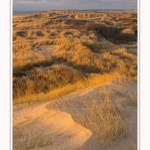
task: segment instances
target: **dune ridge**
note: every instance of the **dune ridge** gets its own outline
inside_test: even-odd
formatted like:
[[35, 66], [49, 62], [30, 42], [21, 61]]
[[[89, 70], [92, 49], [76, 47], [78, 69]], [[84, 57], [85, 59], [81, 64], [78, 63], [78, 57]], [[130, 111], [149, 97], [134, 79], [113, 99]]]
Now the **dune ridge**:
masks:
[[[49, 150], [92, 150], [94, 147], [94, 150], [99, 150], [100, 148], [103, 150], [121, 150], [124, 148], [133, 148], [132, 144], [136, 145], [137, 127], [135, 126], [137, 117], [136, 106], [136, 82], [130, 82], [125, 85], [119, 85], [115, 83], [110, 82], [108, 84], [91, 89], [88, 88], [81, 91], [72, 93], [58, 99], [54, 101], [29, 105], [21, 104], [14, 106], [14, 115], [13, 119], [14, 131], [14, 148], [19, 150], [20, 148], [26, 149]], [[108, 93], [112, 93], [112, 101], [106, 101], [103, 92], [106, 88]], [[112, 119], [112, 127], [109, 129], [105, 126], [105, 122], [110, 125]], [[104, 123], [100, 123], [103, 119]], [[114, 127], [114, 122], [117, 124]], [[107, 132], [105, 136], [102, 135]], [[109, 108], [111, 112], [109, 114]], [[124, 118], [123, 120], [120, 118]]]
[[21, 109], [16, 108], [14, 112], [14, 118], [13, 122], [14, 128], [14, 140], [15, 138], [14, 148], [19, 149], [23, 147], [26, 149], [51, 150], [57, 150], [61, 149], [70, 150], [76, 149], [81, 146], [91, 137], [92, 133], [90, 130], [76, 123], [72, 118], [70, 114], [56, 110], [49, 110], [44, 107], [48, 104], [46, 103], [41, 105], [35, 106], [28, 108]]

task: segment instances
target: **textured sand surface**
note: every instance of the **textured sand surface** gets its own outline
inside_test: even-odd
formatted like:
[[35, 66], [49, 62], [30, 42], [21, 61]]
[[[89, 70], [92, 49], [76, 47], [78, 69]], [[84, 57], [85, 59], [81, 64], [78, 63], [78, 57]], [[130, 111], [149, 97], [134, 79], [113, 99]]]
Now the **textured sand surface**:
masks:
[[[86, 141], [92, 135], [91, 131], [78, 124], [72, 119], [71, 115], [64, 112], [46, 109], [45, 107], [47, 104], [37, 106], [29, 107], [20, 110], [18, 109], [14, 110], [14, 118], [13, 122], [14, 128], [14, 146], [18, 149], [22, 149], [20, 148], [25, 147], [25, 149], [35, 149], [50, 150], [63, 149], [68, 150], [75, 149], [83, 145]], [[32, 146], [35, 145], [37, 146]]]
[[19, 149], [23, 147], [26, 149], [57, 150], [74, 150], [79, 149], [92, 150], [94, 147], [94, 150], [102, 149], [103, 150], [120, 150], [128, 148], [129, 149], [133, 149], [133, 144], [131, 143], [137, 144], [137, 107], [133, 106], [124, 107], [122, 110], [127, 117], [126, 127], [127, 125], [130, 129], [130, 132], [124, 137], [119, 138], [112, 144], [107, 147], [104, 147], [100, 145], [95, 145], [95, 139], [92, 134], [91, 130], [86, 128], [81, 124], [80, 124], [82, 117], [87, 117], [84, 110], [90, 109], [90, 103], [91, 99], [95, 99], [98, 101], [103, 101], [99, 97], [99, 92], [106, 88], [107, 92], [114, 93], [114, 97], [113, 98], [114, 102], [118, 103], [125, 100], [120, 98], [119, 94], [115, 94], [121, 92], [127, 95], [136, 91], [136, 82], [131, 82], [125, 86], [121, 86], [114, 83], [110, 83], [104, 86], [102, 86], [92, 89], [88, 88], [77, 93], [76, 92], [57, 100], [50, 102], [46, 102], [46, 103], [29, 106], [18, 105], [14, 106], [13, 118], [14, 142], [14, 148]]

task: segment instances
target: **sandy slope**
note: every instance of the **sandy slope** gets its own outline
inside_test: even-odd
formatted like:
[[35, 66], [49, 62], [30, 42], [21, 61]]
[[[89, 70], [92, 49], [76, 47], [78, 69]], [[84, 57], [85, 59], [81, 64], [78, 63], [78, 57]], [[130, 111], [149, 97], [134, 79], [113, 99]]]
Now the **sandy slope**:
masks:
[[126, 85], [122, 86], [115, 83], [110, 83], [104, 86], [99, 87], [92, 89], [86, 89], [77, 93], [73, 93], [66, 96], [60, 99], [50, 102], [30, 106], [18, 105], [14, 106], [13, 118], [13, 122], [14, 138], [13, 140], [15, 149], [30, 149], [53, 150], [74, 150], [78, 149], [87, 150], [119, 150], [134, 149], [135, 146], [137, 142], [137, 106], [128, 105], [128, 107], [122, 107], [122, 113], [124, 113], [127, 120], [125, 125], [129, 128], [128, 133], [126, 136], [118, 138], [118, 139], [108, 146], [98, 145], [95, 144], [95, 138], [92, 133], [91, 128], [87, 129], [82, 124], [82, 117], [87, 118], [85, 111], [86, 110], [90, 109], [91, 102], [94, 100], [102, 102], [98, 94], [105, 89], [108, 93], [113, 93], [113, 101], [119, 105], [122, 103], [126, 106], [124, 103], [125, 99], [121, 95], [122, 92], [125, 95], [131, 94], [136, 91], [137, 83], [131, 82]]
[[[83, 145], [81, 149], [84, 150], [119, 150], [134, 149], [135, 146], [136, 148], [137, 140], [137, 107], [132, 105], [133, 104], [126, 105], [126, 103], [130, 103], [130, 101], [128, 101], [129, 95], [137, 95], [137, 83], [135, 82], [131, 82], [124, 85], [119, 85], [115, 83], [109, 83], [106, 85], [91, 89], [86, 89], [77, 93], [75, 93], [66, 97], [63, 99], [51, 102], [46, 106], [48, 110], [49, 109], [61, 110], [61, 111], [69, 113], [73, 118], [76, 122], [81, 124], [82, 120], [81, 121], [82, 117], [86, 118], [88, 117], [85, 112], [88, 110], [90, 111], [90, 108], [93, 102], [97, 104], [103, 102], [103, 101], [100, 97], [100, 93], [104, 91], [107, 91], [108, 93], [112, 93], [113, 96], [112, 99], [115, 105], [119, 105], [123, 115], [124, 115], [126, 119], [125, 124], [127, 132], [126, 135], [119, 138], [111, 144], [105, 147], [102, 144], [96, 145], [96, 140], [93, 134], [92, 135], [88, 141]], [[89, 128], [92, 132], [92, 127], [89, 126]], [[81, 117], [78, 116], [83, 116]]]
[[[83, 145], [86, 140], [92, 135], [91, 131], [78, 124], [72, 119], [71, 115], [64, 112], [46, 109], [45, 106], [48, 104], [46, 103], [41, 105], [35, 106], [27, 107], [23, 109], [14, 107], [13, 123], [14, 127], [14, 147], [18, 149], [20, 149], [24, 147], [26, 149], [36, 149], [51, 150], [64, 149], [68, 150], [75, 149]], [[37, 146], [38, 148], [35, 147]]]

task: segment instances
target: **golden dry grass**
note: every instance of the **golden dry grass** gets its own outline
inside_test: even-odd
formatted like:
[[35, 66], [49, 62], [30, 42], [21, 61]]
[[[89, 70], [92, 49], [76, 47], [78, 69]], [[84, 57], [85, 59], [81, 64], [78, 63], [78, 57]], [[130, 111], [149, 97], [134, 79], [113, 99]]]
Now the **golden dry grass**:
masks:
[[[131, 111], [129, 110], [134, 110], [134, 114], [136, 111], [136, 106], [137, 96], [136, 92], [130, 91], [128, 92], [130, 93], [123, 93], [126, 91], [119, 89], [116, 91], [111, 92], [108, 87], [102, 86], [99, 90], [95, 88], [92, 92], [91, 91], [92, 96], [89, 95], [88, 92], [86, 94], [82, 94], [76, 97], [76, 94], [75, 96], [67, 97], [61, 101], [61, 100], [54, 102], [48, 107], [46, 108], [60, 110], [71, 114], [76, 122], [91, 130], [92, 134], [92, 136], [88, 142], [87, 143], [94, 146], [94, 145], [98, 145], [100, 150], [100, 147], [105, 149], [110, 148], [112, 143], [118, 139], [126, 139], [131, 133], [134, 127], [132, 126], [133, 122], [127, 118], [131, 116]], [[129, 143], [130, 147], [135, 147], [136, 145], [137, 144], [131, 145], [133, 144]], [[94, 94], [95, 92], [100, 93], [98, 94]], [[129, 122], [131, 121], [132, 123]]]
[[[124, 86], [126, 82], [131, 80], [137, 82], [137, 53], [130, 52], [130, 49], [137, 49], [137, 22], [137, 14], [131, 13], [121, 13], [109, 12], [105, 13], [101, 12], [84, 12], [62, 11], [52, 11], [50, 12], [40, 13], [18, 18], [13, 18], [13, 103], [14, 105], [23, 103], [30, 104], [54, 100], [73, 92], [78, 92], [86, 88], [93, 88], [104, 85], [109, 82]], [[121, 137], [126, 137], [130, 132], [130, 126], [126, 126], [128, 114], [126, 114], [126, 108], [130, 108], [135, 109], [137, 105], [137, 93], [135, 92], [127, 95], [121, 92], [115, 92], [112, 94], [105, 90], [100, 92], [99, 96], [102, 100], [102, 102], [98, 101], [98, 98], [92, 98], [90, 103], [84, 103], [84, 113], [77, 112], [78, 118], [78, 123], [92, 131], [92, 144], [96, 144], [104, 147], [104, 149], [111, 144], [117, 139]], [[18, 143], [20, 144], [14, 142], [14, 149], [37, 149], [51, 144], [55, 145], [55, 137], [43, 138], [41, 134], [31, 134], [28, 130], [28, 124], [24, 125], [15, 126], [13, 135], [15, 139], [21, 136], [25, 138]], [[50, 50], [49, 53], [44, 54], [41, 46], [45, 46], [58, 47], [54, 50]], [[60, 102], [61, 108], [65, 110], [71, 105], [70, 103]], [[113, 94], [117, 94], [122, 102], [120, 103], [113, 99]], [[136, 150], [137, 148], [135, 143], [131, 140], [132, 149]]]
[[121, 136], [125, 136], [127, 132], [128, 132], [124, 121], [125, 119], [119, 107], [112, 102], [112, 99], [110, 93], [109, 93], [104, 90], [104, 91], [100, 93], [100, 97], [104, 100], [101, 102], [95, 99], [91, 99], [90, 103], [86, 104], [84, 104], [84, 108], [88, 108], [84, 110], [84, 114], [83, 117], [80, 113], [80, 117], [81, 117], [79, 122], [84, 126], [92, 131], [92, 136], [93, 144], [104, 146], [106, 146], [105, 147], [114, 142], [117, 138]]
[[54, 89], [55, 87], [55, 89], [59, 88], [68, 84], [72, 84], [73, 83], [84, 79], [84, 77], [81, 73], [74, 70], [66, 67], [62, 65], [52, 65], [51, 68], [48, 69], [44, 71], [41, 67], [41, 70], [40, 68], [32, 70], [28, 75], [23, 77], [19, 80], [16, 78], [14, 78], [13, 83], [13, 94], [14, 98], [15, 98], [32, 95], [33, 94], [46, 93]]
[[[22, 91], [22, 94], [21, 96], [17, 97], [14, 98], [14, 104], [27, 103], [41, 102], [53, 100], [58, 98], [62, 96], [70, 93], [75, 91], [79, 91], [85, 88], [90, 87], [96, 87], [101, 85], [101, 86], [113, 80], [117, 82], [117, 83], [121, 83], [123, 78], [123, 75], [121, 78], [120, 74], [116, 73], [113, 73], [111, 74], [100, 75], [96, 74], [91, 75], [87, 78], [86, 78], [82, 76], [78, 76], [81, 78], [79, 79], [73, 83], [68, 83], [67, 85], [59, 86], [58, 88], [54, 89], [51, 90], [46, 93], [41, 92], [38, 94], [39, 93], [33, 94], [35, 93], [30, 93], [30, 90], [33, 91], [35, 86], [31, 80], [32, 84], [30, 85], [29, 83], [29, 88], [26, 88], [26, 92], [28, 92], [28, 94], [25, 94], [22, 90], [18, 88], [19, 84], [21, 86], [21, 83], [17, 84], [17, 87], [14, 87], [14, 91], [15, 89], [16, 91], [16, 96], [18, 92], [19, 93], [21, 94]], [[30, 81], [28, 80], [25, 82], [29, 82]], [[21, 87], [23, 88], [25, 88], [26, 87]], [[17, 79], [16, 82], [18, 82]], [[16, 85], [15, 83], [14, 86]], [[49, 86], [51, 85], [46, 85]], [[57, 78], [56, 76], [55, 78]], [[73, 82], [72, 80], [71, 82]], [[32, 89], [29, 89], [30, 88]], [[23, 95], [25, 96], [22, 96]]]
[[108, 144], [113, 141], [124, 132], [124, 124], [122, 115], [119, 109], [113, 105], [108, 96], [109, 95], [104, 95], [106, 96], [103, 101], [103, 104], [101, 105], [94, 104], [92, 105], [92, 109], [90, 109], [90, 111], [86, 112], [90, 115], [89, 118], [89, 127], [91, 126], [93, 130], [92, 131], [93, 134], [97, 135], [96, 139], [97, 139], [99, 144], [100, 143]]
[[[36, 94], [46, 95], [43, 97], [47, 97], [48, 93], [56, 92], [58, 96], [69, 92], [64, 92], [66, 91], [72, 91], [77, 89], [78, 83], [86, 84], [87, 87], [96, 82], [95, 79], [91, 79], [91, 74], [96, 73], [98, 77], [99, 75], [107, 78], [107, 74], [118, 74], [124, 78], [128, 79], [137, 80], [137, 56], [129, 52], [120, 45], [117, 45], [100, 37], [99, 36], [99, 31], [87, 28], [91, 20], [101, 25], [101, 23], [106, 24], [106, 34], [109, 28], [107, 28], [108, 24], [123, 25], [122, 20], [124, 19], [127, 23], [131, 24], [132, 20], [137, 18], [134, 14], [126, 13], [128, 14], [120, 13], [106, 13], [82, 12], [77, 13], [70, 11], [52, 11], [50, 12], [40, 13], [18, 18], [17, 17], [13, 19], [13, 74], [14, 77], [13, 82], [13, 93], [14, 101], [18, 102], [32, 101], [31, 97], [35, 97]], [[55, 57], [46, 56], [36, 52], [32, 49], [37, 48], [43, 45], [58, 45], [59, 47], [55, 53]], [[72, 87], [76, 84], [75, 88], [68, 90], [67, 86]], [[55, 64], [59, 67], [59, 71], [54, 69]], [[65, 69], [61, 64], [65, 64]], [[65, 89], [63, 92], [59, 89]], [[47, 67], [47, 71], [43, 69]], [[49, 96], [53, 98], [57, 96]], [[26, 100], [28, 96], [30, 100]], [[133, 32], [136, 29], [132, 28]], [[63, 81], [59, 82], [61, 78]], [[73, 20], [74, 17], [77, 20]], [[43, 99], [41, 96], [41, 102]], [[18, 100], [19, 99], [25, 99], [23, 100]], [[39, 101], [39, 97], [37, 101]]]
[[127, 28], [121, 31], [123, 32], [121, 33], [126, 34], [134, 34], [134, 32], [131, 28]]

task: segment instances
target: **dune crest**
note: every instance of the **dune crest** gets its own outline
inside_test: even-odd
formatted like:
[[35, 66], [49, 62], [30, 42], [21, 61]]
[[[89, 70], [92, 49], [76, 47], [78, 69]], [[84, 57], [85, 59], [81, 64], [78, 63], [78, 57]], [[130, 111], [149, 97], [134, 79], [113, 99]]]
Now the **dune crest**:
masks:
[[16, 120], [14, 120], [14, 140], [15, 138], [14, 148], [18, 149], [22, 147], [22, 145], [24, 145], [26, 150], [27, 149], [34, 149], [47, 150], [52, 149], [50, 150], [62, 149], [69, 150], [76, 149], [80, 147], [91, 137], [92, 133], [90, 130], [78, 124], [73, 120], [71, 115], [67, 113], [59, 111], [51, 110], [47, 110], [45, 107], [45, 103], [44, 105], [40, 105], [35, 107], [26, 108], [23, 110], [16, 109], [14, 112], [14, 116], [18, 116], [13, 118], [19, 118]]

